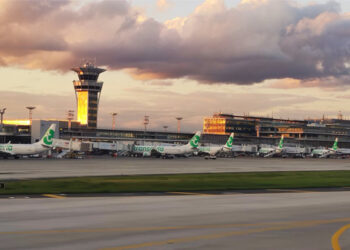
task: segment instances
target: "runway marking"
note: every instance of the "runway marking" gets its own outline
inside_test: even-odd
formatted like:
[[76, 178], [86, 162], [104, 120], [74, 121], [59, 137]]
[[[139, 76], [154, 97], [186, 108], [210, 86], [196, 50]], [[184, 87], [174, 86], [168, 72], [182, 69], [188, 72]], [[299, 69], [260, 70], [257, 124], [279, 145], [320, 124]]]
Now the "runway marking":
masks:
[[339, 229], [332, 237], [332, 244], [333, 250], [341, 250], [341, 248], [339, 244], [339, 239], [342, 234], [347, 230], [350, 229], [350, 224], [346, 225]]
[[66, 198], [66, 197], [58, 195], [50, 194], [43, 194], [41, 195], [47, 197], [51, 198], [62, 199]]
[[210, 234], [195, 236], [171, 239], [167, 240], [150, 242], [141, 243], [137, 244], [127, 245], [117, 247], [105, 248], [99, 250], [120, 250], [140, 248], [149, 247], [160, 246], [168, 244], [184, 243], [202, 240], [209, 240], [223, 238], [236, 235], [245, 235], [253, 233], [257, 233], [273, 231], [277, 231], [291, 229], [306, 227], [316, 226], [318, 225], [335, 223], [339, 222], [350, 221], [350, 218], [344, 218], [342, 219], [324, 220], [306, 221], [286, 223], [286, 225], [260, 228], [249, 229], [240, 231], [233, 231], [225, 232]]
[[190, 192], [169, 192], [167, 193], [173, 194], [188, 195], [194, 195], [205, 196], [209, 196], [213, 194], [200, 193]]

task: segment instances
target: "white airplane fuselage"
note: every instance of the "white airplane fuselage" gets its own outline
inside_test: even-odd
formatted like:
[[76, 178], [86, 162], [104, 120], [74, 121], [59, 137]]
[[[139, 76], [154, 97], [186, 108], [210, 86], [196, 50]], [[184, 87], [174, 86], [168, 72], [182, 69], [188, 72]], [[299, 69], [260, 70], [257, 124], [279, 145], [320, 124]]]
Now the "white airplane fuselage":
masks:
[[324, 149], [320, 148], [322, 149], [316, 149], [312, 150], [311, 155], [314, 156], [321, 158], [322, 158], [332, 155], [336, 153], [337, 152], [329, 149], [322, 148]]
[[187, 145], [183, 145], [179, 146], [175, 145], [176, 146], [163, 146], [155, 147], [155, 150], [161, 154], [162, 155], [181, 155], [190, 154], [194, 152], [194, 149], [191, 147]]
[[151, 156], [154, 151], [156, 155], [157, 153], [161, 155], [181, 155], [190, 154], [196, 151], [189, 146], [187, 145], [149, 145], [147, 146], [134, 146], [132, 152], [137, 154], [141, 154], [144, 156]]
[[30, 155], [39, 154], [49, 150], [50, 148], [42, 146], [40, 143], [35, 143], [33, 144], [0, 144], [0, 153], [3, 153], [11, 155]]

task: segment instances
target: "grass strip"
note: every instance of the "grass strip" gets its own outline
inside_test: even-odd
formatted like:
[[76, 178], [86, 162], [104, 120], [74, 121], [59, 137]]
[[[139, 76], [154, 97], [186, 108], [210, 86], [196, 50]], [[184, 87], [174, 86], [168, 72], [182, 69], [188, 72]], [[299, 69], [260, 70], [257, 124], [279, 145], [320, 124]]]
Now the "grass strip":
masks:
[[63, 178], [41, 179], [9, 181], [5, 182], [5, 189], [0, 189], [0, 194], [35, 194], [50, 193], [54, 194], [61, 193], [112, 193], [145, 192], [165, 192], [188, 191], [214, 191], [256, 189], [277, 189], [300, 188], [319, 188], [342, 187], [350, 187], [350, 171], [295, 171], [293, 172], [260, 172], [238, 173], [189, 174], [153, 175], [131, 176], [80, 177], [72, 178]]

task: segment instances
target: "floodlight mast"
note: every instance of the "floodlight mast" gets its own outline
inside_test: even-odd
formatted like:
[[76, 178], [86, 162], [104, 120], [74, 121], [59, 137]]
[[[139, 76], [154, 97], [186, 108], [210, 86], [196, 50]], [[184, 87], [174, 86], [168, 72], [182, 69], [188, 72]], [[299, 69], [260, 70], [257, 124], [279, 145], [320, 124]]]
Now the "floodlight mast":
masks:
[[118, 114], [119, 113], [111, 113], [112, 117], [112, 130], [115, 130], [116, 128], [116, 118]]
[[177, 121], [177, 133], [180, 133], [181, 129], [181, 119], [182, 121], [183, 117], [176, 117]]
[[33, 110], [37, 108], [34, 106], [27, 106], [26, 109], [28, 109], [29, 113], [29, 116], [28, 116], [30, 123], [31, 126], [32, 124], [32, 118]]
[[2, 108], [4, 109], [0, 109], [0, 131], [3, 131], [3, 119], [6, 109], [7, 108]]

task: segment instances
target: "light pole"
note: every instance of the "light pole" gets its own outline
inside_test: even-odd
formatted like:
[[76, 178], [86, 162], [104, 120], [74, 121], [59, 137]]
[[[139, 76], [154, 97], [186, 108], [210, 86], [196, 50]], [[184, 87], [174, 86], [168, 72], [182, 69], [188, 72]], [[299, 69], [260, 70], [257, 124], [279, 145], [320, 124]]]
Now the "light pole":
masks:
[[144, 131], [146, 132], [147, 131], [147, 127], [149, 123], [149, 116], [146, 116], [145, 114], [144, 119], [144, 124], [143, 122], [144, 126]]
[[165, 125], [162, 127], [164, 128], [164, 132], [167, 132], [168, 127], [169, 126]]
[[177, 133], [180, 133], [181, 129], [181, 119], [182, 121], [183, 117], [176, 117], [177, 121]]
[[37, 107], [32, 106], [28, 106], [26, 107], [29, 111], [29, 117], [30, 125], [32, 125], [32, 114], [33, 110]]
[[2, 132], [3, 130], [3, 117], [5, 113], [6, 109], [7, 108], [2, 108], [4, 109], [0, 109], [0, 119], [1, 123], [0, 124], [1, 125], [0, 128]]
[[67, 114], [68, 126], [68, 130], [70, 131], [71, 129], [72, 121], [74, 117], [74, 110], [68, 110]]
[[116, 115], [117, 117], [118, 113], [111, 113], [112, 117], [112, 130], [115, 130], [116, 128]]

